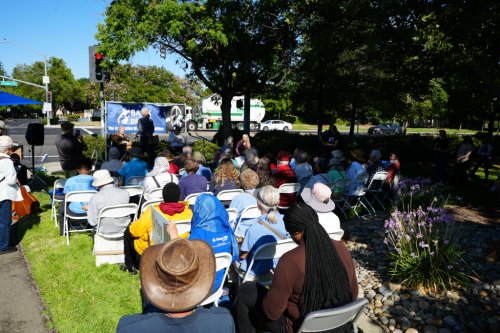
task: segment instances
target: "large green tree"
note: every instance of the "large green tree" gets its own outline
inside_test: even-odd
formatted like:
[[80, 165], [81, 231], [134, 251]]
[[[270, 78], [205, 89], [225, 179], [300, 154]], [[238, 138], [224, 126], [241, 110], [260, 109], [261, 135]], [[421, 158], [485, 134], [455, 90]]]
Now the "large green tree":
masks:
[[[49, 88], [52, 93], [53, 104], [55, 109], [62, 107], [72, 110], [77, 102], [80, 95], [81, 95], [80, 88], [71, 71], [62, 59], [53, 57], [47, 61], [47, 73], [50, 78], [50, 83]], [[43, 85], [42, 80], [44, 73], [44, 64], [40, 60], [30, 65], [24, 64], [15, 66], [12, 73], [13, 78], [41, 85]], [[20, 83], [17, 87], [9, 88], [10, 92], [20, 95], [24, 97], [40, 101], [45, 101], [45, 90], [43, 89]]]
[[229, 136], [231, 131], [230, 122], [231, 99], [236, 95], [262, 93], [271, 86], [278, 85], [286, 78], [285, 74], [293, 58], [297, 38], [294, 23], [293, 11], [296, 2], [291, 0], [264, 0], [260, 1], [234, 0], [181, 1], [167, 0], [149, 1], [127, 0], [114, 0], [106, 10], [105, 24], [100, 25], [97, 37], [101, 44], [100, 48], [107, 56], [112, 67], [121, 60], [128, 59], [135, 53], [152, 46], [158, 49], [164, 47], [171, 53], [179, 55], [182, 59], [181, 64], [190, 75], [198, 77], [209, 89], [222, 97], [221, 109], [225, 136]]
[[[104, 91], [106, 100], [129, 102], [175, 103], [185, 103], [189, 105], [194, 106], [198, 99], [207, 94], [198, 80], [182, 79], [163, 68], [155, 66], [146, 66], [138, 65], [125, 64], [114, 67], [110, 81], [105, 83]], [[83, 99], [89, 108], [99, 108], [99, 88], [97, 83], [91, 83], [86, 79], [81, 79], [80, 83], [84, 92]]]

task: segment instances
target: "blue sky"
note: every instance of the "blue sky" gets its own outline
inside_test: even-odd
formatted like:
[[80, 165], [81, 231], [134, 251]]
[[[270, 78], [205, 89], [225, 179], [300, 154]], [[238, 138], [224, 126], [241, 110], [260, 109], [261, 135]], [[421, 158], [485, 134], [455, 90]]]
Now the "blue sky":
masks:
[[[36, 61], [42, 60], [42, 57], [22, 47], [8, 43], [1, 43], [2, 40], [18, 43], [51, 57], [62, 58], [72, 71], [75, 78], [88, 77], [88, 46], [96, 44], [95, 35], [97, 31], [97, 23], [104, 22], [104, 11], [111, 0], [0, 0], [0, 6], [2, 15], [0, 27], [0, 59], [6, 71], [11, 74], [13, 68], [18, 64], [31, 64]], [[183, 76], [184, 72], [175, 63], [176, 58], [168, 53], [166, 60], [161, 59], [158, 51], [152, 49], [136, 55], [128, 62], [139, 65], [153, 65], [162, 66], [177, 75]]]

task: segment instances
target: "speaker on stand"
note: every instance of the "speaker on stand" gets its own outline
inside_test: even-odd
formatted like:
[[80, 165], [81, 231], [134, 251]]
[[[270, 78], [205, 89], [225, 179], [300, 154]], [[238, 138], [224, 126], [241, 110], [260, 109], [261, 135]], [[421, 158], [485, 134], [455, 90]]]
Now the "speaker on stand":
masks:
[[[31, 145], [32, 164], [32, 168], [33, 180], [37, 178], [35, 171], [35, 146], [44, 146], [44, 125], [41, 123], [29, 123], [26, 132], [25, 137], [28, 144]], [[38, 179], [44, 184], [43, 180]]]

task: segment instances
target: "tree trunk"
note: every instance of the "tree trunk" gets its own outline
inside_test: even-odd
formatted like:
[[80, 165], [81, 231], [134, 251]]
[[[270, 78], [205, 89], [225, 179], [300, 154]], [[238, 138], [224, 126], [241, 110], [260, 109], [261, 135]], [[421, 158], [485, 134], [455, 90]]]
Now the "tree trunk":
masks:
[[357, 117], [357, 88], [358, 84], [356, 80], [354, 83], [353, 89], [352, 104], [351, 116], [350, 123], [349, 137], [353, 137], [354, 136], [354, 132], [355, 124]]
[[244, 133], [249, 134], [250, 132], [250, 96], [249, 94], [245, 94], [244, 99]]
[[232, 130], [231, 117], [231, 103], [233, 96], [234, 95], [224, 95], [220, 97], [222, 98], [221, 108], [222, 115], [223, 129], [223, 135], [224, 139], [228, 138], [231, 134]]

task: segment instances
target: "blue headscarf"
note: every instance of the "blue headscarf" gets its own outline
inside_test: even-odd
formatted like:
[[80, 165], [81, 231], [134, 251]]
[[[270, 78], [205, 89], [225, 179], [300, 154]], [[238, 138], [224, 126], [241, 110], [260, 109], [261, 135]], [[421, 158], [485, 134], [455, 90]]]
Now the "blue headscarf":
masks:
[[214, 196], [210, 194], [201, 194], [196, 200], [193, 210], [193, 216], [191, 222], [191, 229], [201, 228], [208, 232], [229, 234], [231, 238], [231, 253], [233, 256], [233, 261], [237, 261], [239, 258], [239, 253], [237, 241], [232, 228], [229, 223], [229, 217], [227, 211], [219, 200]]

